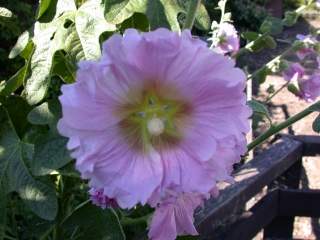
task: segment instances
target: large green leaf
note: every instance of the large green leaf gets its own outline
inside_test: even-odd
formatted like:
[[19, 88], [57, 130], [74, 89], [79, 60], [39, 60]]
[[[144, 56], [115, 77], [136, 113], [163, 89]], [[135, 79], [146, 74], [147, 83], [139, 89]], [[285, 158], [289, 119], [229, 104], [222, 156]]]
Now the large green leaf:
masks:
[[86, 59], [98, 59], [101, 55], [100, 45], [99, 40], [100, 35], [104, 32], [109, 31], [116, 31], [116, 26], [107, 22], [104, 17], [104, 9], [102, 5], [100, 0], [91, 0], [86, 2], [78, 9], [75, 20], [76, 29], [78, 33], [79, 38], [81, 42], [84, 54]]
[[132, 16], [135, 12], [147, 14], [151, 29], [162, 27], [171, 27], [172, 30], [179, 31], [180, 29], [177, 17], [178, 13], [182, 11], [180, 6], [176, 0], [155, 0], [151, 1], [145, 0], [103, 0], [105, 7], [105, 14], [107, 21], [116, 24], [120, 24], [126, 19]]
[[118, 218], [115, 212], [111, 209], [102, 209], [95, 206], [90, 203], [86, 203], [75, 210], [67, 219], [64, 223], [63, 227], [69, 234], [71, 233], [75, 237], [71, 239], [82, 240], [102, 240], [124, 240], [125, 236], [122, 229]]
[[[161, 27], [165, 27], [170, 28], [174, 31], [180, 31], [179, 23], [177, 18], [179, 13], [186, 13], [188, 5], [188, 1], [176, 0], [154, 0], [150, 1], [146, 0], [101, 0], [104, 4], [105, 8], [105, 14], [107, 21], [116, 24], [120, 24], [125, 20], [129, 18], [135, 13], [143, 13], [147, 15], [151, 29], [155, 29]], [[203, 29], [209, 29], [210, 25], [210, 19], [208, 14], [203, 4], [201, 4], [197, 14], [196, 15], [196, 26]]]
[[60, 106], [58, 101], [56, 100], [50, 100], [50, 101], [42, 103], [42, 104], [34, 108], [28, 115], [28, 121], [33, 124], [38, 125], [47, 125], [56, 124], [57, 120], [60, 118], [61, 112]]
[[53, 58], [56, 51], [61, 50], [65, 48], [65, 40], [69, 33], [69, 28], [64, 27], [67, 21], [74, 21], [75, 13], [71, 12], [60, 17], [49, 23], [43, 23], [37, 22], [35, 25], [33, 41], [35, 45], [35, 50], [32, 56], [31, 61], [31, 76], [27, 80], [25, 88], [25, 93], [27, 101], [32, 105], [40, 102], [45, 96], [49, 87], [51, 78], [51, 74]]
[[26, 163], [31, 157], [33, 153], [33, 145], [22, 142], [16, 133], [9, 117], [6, 111], [3, 107], [0, 107], [0, 185], [7, 180], [10, 191], [16, 191], [27, 206], [36, 214], [40, 217], [47, 220], [53, 220], [57, 213], [57, 201], [54, 189], [53, 189], [41, 182], [34, 179], [29, 171]]
[[47, 135], [40, 137], [36, 140], [34, 158], [32, 162], [33, 163], [31, 167], [34, 175], [45, 175], [64, 166], [72, 160], [70, 156], [69, 152], [66, 148], [67, 139], [63, 137], [59, 136]]

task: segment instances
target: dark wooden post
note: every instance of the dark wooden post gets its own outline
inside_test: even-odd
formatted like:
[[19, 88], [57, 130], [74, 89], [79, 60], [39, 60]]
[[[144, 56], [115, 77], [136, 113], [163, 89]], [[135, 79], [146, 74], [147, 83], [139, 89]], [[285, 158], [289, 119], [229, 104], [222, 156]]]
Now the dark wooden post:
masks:
[[[277, 216], [264, 230], [264, 239], [279, 238], [292, 239], [293, 230], [294, 224], [294, 216]], [[275, 183], [268, 187], [274, 187], [274, 185], [280, 185], [280, 189], [299, 189], [300, 180], [302, 167], [302, 156], [297, 156], [298, 161], [291, 166]]]

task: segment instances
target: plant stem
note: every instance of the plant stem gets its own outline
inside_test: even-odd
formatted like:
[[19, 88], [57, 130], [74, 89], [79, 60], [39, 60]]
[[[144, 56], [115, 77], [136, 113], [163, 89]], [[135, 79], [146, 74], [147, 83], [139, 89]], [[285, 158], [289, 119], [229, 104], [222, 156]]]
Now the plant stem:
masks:
[[143, 223], [147, 223], [149, 218], [150, 218], [151, 214], [147, 214], [147, 215], [137, 218], [135, 218], [123, 217], [120, 221], [123, 226], [134, 225]]
[[257, 146], [261, 144], [266, 140], [273, 135], [290, 126], [296, 122], [310, 114], [320, 108], [320, 101], [319, 101], [315, 103], [314, 103], [304, 110], [293, 116], [289, 118], [280, 124], [271, 126], [268, 130], [259, 136], [247, 146], [248, 152], [250, 151]]
[[270, 100], [274, 97], [286, 87], [287, 87], [290, 82], [288, 81], [283, 85], [276, 91], [270, 96], [266, 99], [266, 103], [270, 102]]
[[196, 15], [196, 13], [200, 5], [201, 0], [191, 0], [189, 4], [189, 6], [186, 18], [183, 29], [192, 29]]

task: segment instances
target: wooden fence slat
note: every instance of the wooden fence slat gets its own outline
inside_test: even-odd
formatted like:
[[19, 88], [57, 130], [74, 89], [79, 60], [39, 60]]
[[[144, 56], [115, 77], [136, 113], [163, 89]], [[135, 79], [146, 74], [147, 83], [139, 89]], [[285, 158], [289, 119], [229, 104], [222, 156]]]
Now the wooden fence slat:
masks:
[[320, 138], [319, 136], [303, 135], [299, 135], [295, 136], [295, 135], [282, 134], [282, 136], [293, 139], [299, 141], [303, 143], [303, 156], [315, 156], [320, 155]]
[[200, 209], [195, 215], [195, 222], [202, 239], [210, 239], [213, 233], [218, 226], [225, 225], [226, 221], [236, 220], [239, 215], [243, 210], [245, 203], [265, 186], [269, 184], [295, 163], [298, 158], [302, 156], [302, 143], [293, 139], [285, 138], [258, 156], [248, 163], [243, 166], [234, 174], [236, 181], [237, 182], [221, 191], [219, 197], [208, 200], [205, 204], [204, 208]]
[[266, 226], [277, 216], [278, 212], [278, 189], [269, 193], [264, 197], [255, 205], [248, 211], [244, 212], [237, 222], [226, 228], [225, 233], [222, 237], [218, 238], [212, 238], [212, 240], [220, 239], [229, 240], [241, 239], [242, 240], [249, 240], [253, 238], [258, 232]]
[[279, 192], [279, 215], [284, 216], [302, 216], [313, 217], [320, 218], [320, 190], [302, 190], [284, 189], [280, 189]]
[[[277, 216], [264, 230], [264, 239], [292, 239], [293, 235], [294, 223], [294, 216]], [[298, 161], [294, 163], [291, 167], [276, 180], [272, 185], [277, 186], [280, 190], [284, 188], [297, 189], [299, 188], [300, 181], [301, 177], [302, 167], [302, 156], [300, 156]], [[271, 186], [269, 187], [275, 187]]]

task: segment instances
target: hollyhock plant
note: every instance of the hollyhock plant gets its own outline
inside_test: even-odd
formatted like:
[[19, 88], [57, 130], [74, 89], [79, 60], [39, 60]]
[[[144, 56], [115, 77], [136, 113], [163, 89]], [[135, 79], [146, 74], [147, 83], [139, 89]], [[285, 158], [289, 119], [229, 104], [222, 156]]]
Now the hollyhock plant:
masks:
[[220, 23], [218, 27], [215, 31], [216, 31], [216, 39], [213, 44], [215, 48], [214, 49], [216, 52], [224, 54], [229, 53], [235, 53], [239, 50], [240, 44], [238, 33], [233, 25], [229, 23], [225, 22], [221, 23]]
[[[123, 36], [116, 34], [109, 38], [103, 45], [102, 58], [98, 61], [84, 61], [80, 63], [76, 82], [62, 87], [61, 103], [63, 116], [58, 123], [58, 131], [69, 139], [67, 146], [76, 161], [76, 167], [81, 173], [82, 178], [89, 179], [89, 186], [102, 192], [92, 194], [99, 204], [101, 196], [111, 199], [123, 208], [132, 208], [137, 204], [156, 203], [166, 207], [167, 200], [163, 200], [163, 195], [172, 185], [177, 186], [182, 194], [195, 194], [206, 197], [215, 187], [217, 181], [229, 180], [233, 163], [239, 161], [246, 148], [245, 134], [249, 131], [249, 118], [251, 111], [246, 104], [245, 87], [245, 75], [242, 70], [234, 67], [234, 61], [207, 48], [206, 43], [192, 37], [188, 29], [179, 34], [165, 29], [158, 29], [152, 32], [140, 33], [133, 29], [128, 29]], [[187, 209], [188, 217], [200, 201], [182, 206], [178, 200], [175, 209]], [[177, 225], [177, 231], [172, 234], [195, 233], [191, 228], [181, 230]], [[159, 226], [152, 223], [151, 232], [159, 231], [153, 226]], [[180, 224], [181, 219], [175, 223]]]
[[288, 68], [283, 71], [283, 78], [287, 81], [296, 81], [304, 76], [304, 72], [305, 72], [303, 67], [298, 63], [293, 63], [289, 65]]

